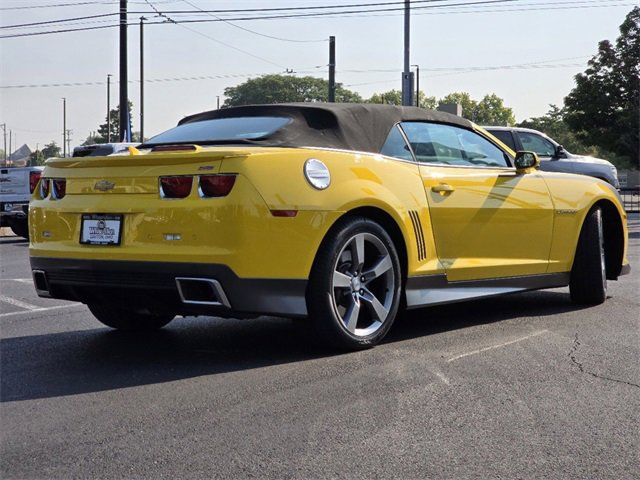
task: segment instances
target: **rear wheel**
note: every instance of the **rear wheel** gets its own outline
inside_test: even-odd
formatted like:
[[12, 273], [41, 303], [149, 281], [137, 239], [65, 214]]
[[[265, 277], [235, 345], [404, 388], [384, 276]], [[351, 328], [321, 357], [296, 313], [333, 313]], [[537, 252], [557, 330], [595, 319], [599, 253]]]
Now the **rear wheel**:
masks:
[[150, 331], [160, 329], [172, 321], [175, 315], [171, 314], [163, 314], [141, 313], [126, 309], [104, 304], [89, 304], [88, 306], [93, 315], [103, 324], [115, 329], [129, 331]]
[[401, 295], [401, 272], [398, 255], [392, 240], [380, 225], [364, 217], [353, 217], [338, 223], [321, 247], [311, 273], [307, 295], [308, 310], [315, 329], [324, 343], [344, 348], [357, 349], [370, 347], [378, 343], [388, 332], [397, 314]]
[[607, 285], [602, 213], [600, 209], [596, 208], [589, 213], [583, 225], [578, 244], [570, 279], [570, 290], [571, 300], [577, 304], [594, 305], [603, 303], [606, 299]]
[[15, 235], [22, 237], [28, 240], [29, 238], [28, 222], [27, 217], [23, 219], [12, 219], [8, 221], [9, 226]]

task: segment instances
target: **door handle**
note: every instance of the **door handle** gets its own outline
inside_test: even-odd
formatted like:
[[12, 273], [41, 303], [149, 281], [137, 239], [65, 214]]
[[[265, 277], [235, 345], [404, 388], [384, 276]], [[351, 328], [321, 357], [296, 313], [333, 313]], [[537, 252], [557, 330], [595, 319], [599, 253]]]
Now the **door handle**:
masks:
[[431, 190], [434, 192], [443, 194], [445, 193], [449, 193], [454, 192], [455, 188], [448, 184], [441, 184], [433, 186], [432, 185]]

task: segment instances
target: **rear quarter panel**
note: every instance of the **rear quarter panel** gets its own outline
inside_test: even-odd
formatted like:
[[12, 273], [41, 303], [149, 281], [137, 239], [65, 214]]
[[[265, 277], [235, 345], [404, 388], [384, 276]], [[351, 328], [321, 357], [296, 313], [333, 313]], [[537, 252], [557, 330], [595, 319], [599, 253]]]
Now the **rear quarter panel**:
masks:
[[627, 216], [613, 187], [604, 181], [578, 175], [558, 173], [543, 172], [543, 176], [551, 194], [555, 212], [554, 219], [554, 232], [550, 255], [549, 273], [567, 272], [571, 270], [581, 229], [586, 216], [594, 205], [600, 201], [607, 201], [613, 203], [621, 218], [624, 231], [624, 259], [623, 263], [627, 263], [626, 255], [628, 238], [627, 223]]

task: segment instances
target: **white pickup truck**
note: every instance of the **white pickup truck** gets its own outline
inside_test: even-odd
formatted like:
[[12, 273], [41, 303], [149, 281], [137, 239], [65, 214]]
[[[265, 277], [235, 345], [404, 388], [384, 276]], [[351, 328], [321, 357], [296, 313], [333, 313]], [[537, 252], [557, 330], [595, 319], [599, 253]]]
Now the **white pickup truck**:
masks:
[[30, 197], [38, 183], [43, 167], [0, 167], [0, 227], [9, 226], [17, 236], [23, 237], [28, 239], [29, 235], [28, 228], [28, 209]]

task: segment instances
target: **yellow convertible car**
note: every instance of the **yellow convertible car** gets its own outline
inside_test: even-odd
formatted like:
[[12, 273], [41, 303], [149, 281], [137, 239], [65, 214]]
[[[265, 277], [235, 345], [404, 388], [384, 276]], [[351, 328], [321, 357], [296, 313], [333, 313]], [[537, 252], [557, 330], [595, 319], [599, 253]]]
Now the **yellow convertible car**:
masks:
[[607, 283], [628, 271], [626, 216], [615, 190], [607, 183], [583, 176], [538, 171], [538, 158], [531, 152], [514, 152], [482, 129], [459, 117], [417, 108], [380, 105], [306, 103], [236, 107], [197, 114], [125, 153], [101, 157], [49, 159], [29, 207], [30, 257], [35, 287], [41, 296], [84, 302], [100, 322], [117, 329], [144, 330], [163, 327], [177, 315], [213, 315], [239, 318], [263, 315], [306, 318], [326, 342], [351, 349], [374, 345], [387, 334], [400, 310], [528, 290], [568, 286], [573, 302], [593, 305], [605, 301]]

